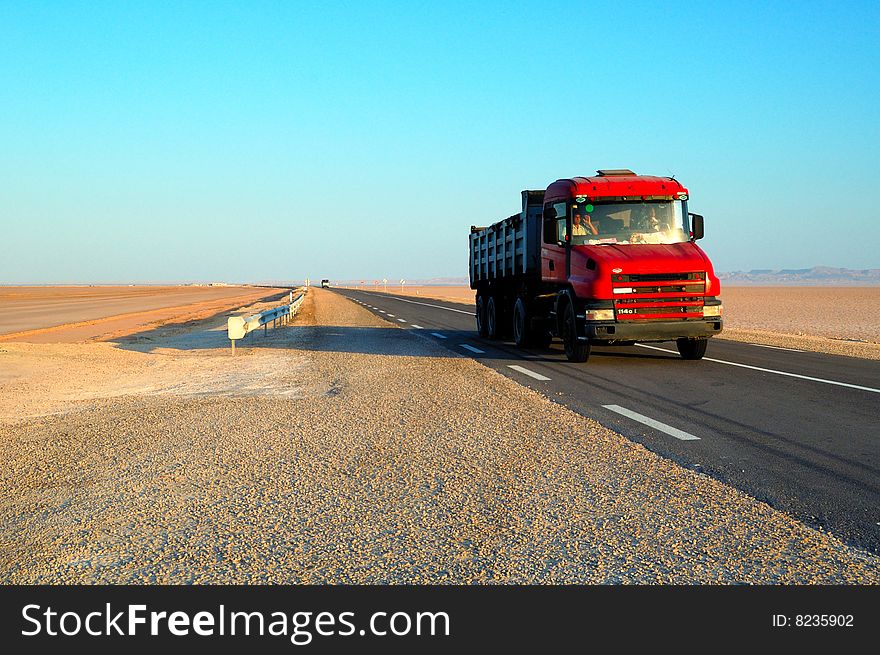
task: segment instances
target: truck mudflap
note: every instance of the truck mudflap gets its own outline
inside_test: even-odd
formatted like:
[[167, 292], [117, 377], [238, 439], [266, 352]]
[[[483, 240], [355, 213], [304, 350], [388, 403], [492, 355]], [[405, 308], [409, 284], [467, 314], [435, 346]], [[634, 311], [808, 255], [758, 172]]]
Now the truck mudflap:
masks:
[[723, 327], [721, 319], [706, 320], [674, 321], [664, 322], [654, 321], [641, 323], [631, 322], [588, 322], [579, 320], [578, 333], [579, 340], [599, 343], [617, 341], [668, 341], [680, 338], [706, 338], [719, 334]]

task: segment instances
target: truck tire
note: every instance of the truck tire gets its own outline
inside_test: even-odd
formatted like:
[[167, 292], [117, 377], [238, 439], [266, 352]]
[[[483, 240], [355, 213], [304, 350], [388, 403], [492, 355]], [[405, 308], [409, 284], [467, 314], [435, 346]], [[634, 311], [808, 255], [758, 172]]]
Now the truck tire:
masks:
[[676, 341], [679, 352], [682, 358], [686, 360], [698, 360], [702, 359], [707, 349], [708, 339], [699, 339], [679, 338]]
[[500, 318], [501, 320], [500, 304], [498, 300], [495, 296], [490, 296], [487, 302], [486, 309], [486, 317], [487, 335], [489, 339], [500, 339], [501, 333]]
[[488, 337], [487, 317], [485, 296], [482, 294], [477, 294], [476, 301], [476, 310], [475, 315], [477, 332], [480, 338], [484, 338]]
[[587, 361], [589, 357], [591, 349], [589, 342], [582, 342], [577, 339], [577, 335], [574, 309], [571, 304], [567, 304], [564, 314], [562, 329], [562, 338], [566, 356], [569, 361], [578, 363]]
[[512, 331], [515, 344], [520, 348], [546, 348], [550, 344], [552, 337], [549, 331], [543, 326], [537, 329], [532, 328], [530, 315], [526, 308], [525, 301], [521, 298], [516, 301], [513, 310], [512, 327]]
[[520, 348], [525, 348], [532, 345], [532, 341], [530, 332], [528, 328], [529, 320], [524, 301], [519, 297], [515, 303], [513, 313], [512, 328], [515, 345]]

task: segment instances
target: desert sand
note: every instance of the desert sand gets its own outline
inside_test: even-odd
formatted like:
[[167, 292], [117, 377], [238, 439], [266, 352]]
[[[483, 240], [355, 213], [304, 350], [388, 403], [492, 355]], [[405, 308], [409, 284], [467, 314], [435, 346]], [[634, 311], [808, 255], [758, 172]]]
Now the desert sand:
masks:
[[[726, 286], [722, 288], [725, 328], [719, 338], [772, 345], [872, 359], [880, 359], [880, 287], [784, 287]], [[389, 285], [386, 292], [474, 305], [474, 291], [465, 286], [413, 286]], [[367, 285], [363, 290], [383, 292], [383, 288]]]
[[120, 336], [166, 322], [196, 320], [216, 313], [250, 304], [262, 298], [278, 295], [286, 290], [244, 286], [146, 286], [90, 286], [0, 287], [0, 341], [25, 341], [35, 343], [59, 343]]

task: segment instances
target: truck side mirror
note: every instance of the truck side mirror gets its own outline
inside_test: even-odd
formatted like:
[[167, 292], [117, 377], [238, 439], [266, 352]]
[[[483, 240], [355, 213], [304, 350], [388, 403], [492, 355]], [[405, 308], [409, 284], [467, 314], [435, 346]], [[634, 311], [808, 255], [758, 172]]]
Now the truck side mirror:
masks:
[[697, 214], [689, 213], [689, 217], [691, 221], [691, 234], [694, 241], [704, 238], [704, 216]]

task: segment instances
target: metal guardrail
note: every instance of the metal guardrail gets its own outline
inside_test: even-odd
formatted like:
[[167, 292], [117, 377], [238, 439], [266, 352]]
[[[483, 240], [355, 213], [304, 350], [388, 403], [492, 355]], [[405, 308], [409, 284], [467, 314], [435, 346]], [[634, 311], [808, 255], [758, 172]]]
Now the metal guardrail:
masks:
[[238, 316], [228, 317], [227, 326], [228, 337], [231, 342], [232, 354], [235, 355], [235, 342], [243, 338], [249, 333], [263, 326], [265, 335], [271, 322], [273, 326], [288, 324], [296, 314], [305, 296], [306, 291], [304, 288], [294, 300], [294, 291], [290, 292], [289, 304], [284, 305], [246, 317]]

